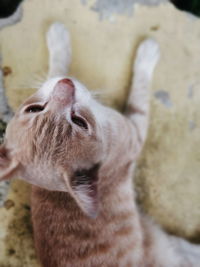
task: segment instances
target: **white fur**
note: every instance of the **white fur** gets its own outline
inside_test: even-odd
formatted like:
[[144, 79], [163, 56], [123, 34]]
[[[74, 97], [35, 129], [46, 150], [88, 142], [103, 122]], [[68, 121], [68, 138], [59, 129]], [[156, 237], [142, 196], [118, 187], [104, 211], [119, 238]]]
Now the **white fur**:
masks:
[[69, 34], [64, 25], [58, 22], [52, 24], [47, 34], [47, 43], [49, 51], [49, 72], [48, 77], [50, 78], [58, 76], [65, 76], [68, 72], [69, 65], [71, 61], [71, 51], [70, 38]]
[[58, 76], [47, 80], [38, 91], [38, 93], [44, 100], [44, 101], [48, 100], [52, 93], [56, 84], [58, 84], [56, 83], [65, 77], [63, 76]]
[[129, 98], [128, 103], [129, 107], [135, 110], [135, 112], [130, 114], [130, 118], [135, 126], [136, 131], [138, 136], [138, 142], [143, 144], [146, 138], [148, 126], [149, 102], [149, 89], [150, 83], [152, 79], [153, 73], [160, 56], [160, 51], [157, 42], [151, 39], [146, 39], [139, 47], [137, 53], [135, 62], [133, 66], [134, 75], [133, 79]]
[[137, 51], [136, 59], [134, 65], [133, 69], [135, 73], [142, 72], [144, 72], [147, 77], [148, 75], [149, 79], [152, 79], [153, 72], [156, 65], [160, 57], [160, 49], [158, 44], [155, 40], [151, 39], [147, 39], [141, 43]]

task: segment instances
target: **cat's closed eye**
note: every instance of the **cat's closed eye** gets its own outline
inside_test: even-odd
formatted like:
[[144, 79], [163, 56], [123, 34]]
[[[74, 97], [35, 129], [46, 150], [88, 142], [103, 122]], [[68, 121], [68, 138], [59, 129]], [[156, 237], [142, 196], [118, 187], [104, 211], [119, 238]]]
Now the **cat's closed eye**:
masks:
[[45, 107], [41, 105], [36, 104], [38, 105], [34, 104], [36, 105], [32, 105], [28, 106], [25, 110], [25, 113], [37, 113], [43, 111]]
[[83, 118], [76, 115], [74, 114], [76, 113], [72, 113], [71, 118], [72, 122], [78, 126], [86, 130], [88, 130], [88, 126], [86, 122]]

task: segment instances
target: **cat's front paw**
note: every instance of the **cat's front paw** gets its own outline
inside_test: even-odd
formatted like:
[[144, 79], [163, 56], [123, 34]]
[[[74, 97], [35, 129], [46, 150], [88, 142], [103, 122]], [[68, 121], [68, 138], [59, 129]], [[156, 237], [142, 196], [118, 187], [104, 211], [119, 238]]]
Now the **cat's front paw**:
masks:
[[71, 52], [70, 37], [68, 32], [64, 25], [62, 23], [56, 22], [51, 25], [47, 33], [47, 43], [49, 51], [52, 54], [59, 53], [68, 54], [68, 56], [71, 56]]
[[160, 51], [159, 44], [153, 39], [147, 39], [140, 44], [138, 49], [137, 51], [136, 60], [134, 66], [134, 70], [137, 71], [142, 71], [148, 74], [148, 75], [152, 75], [154, 69], [160, 57]]
[[52, 24], [49, 29], [47, 33], [47, 42], [49, 53], [49, 71], [48, 76], [49, 78], [59, 76], [65, 76], [68, 72], [69, 67], [71, 60], [71, 52], [70, 37], [68, 32], [64, 25], [58, 22], [57, 22], [53, 24]]

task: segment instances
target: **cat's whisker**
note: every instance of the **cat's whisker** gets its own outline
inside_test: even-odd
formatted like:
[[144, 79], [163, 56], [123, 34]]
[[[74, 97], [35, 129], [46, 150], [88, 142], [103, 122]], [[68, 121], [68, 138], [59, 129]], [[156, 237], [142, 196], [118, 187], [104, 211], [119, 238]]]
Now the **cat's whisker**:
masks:
[[93, 98], [98, 99], [102, 97], [103, 93], [99, 91], [95, 91], [97, 90], [93, 91], [90, 91]]
[[46, 80], [46, 76], [45, 72], [43, 73], [34, 73], [33, 75], [29, 76], [29, 78], [25, 80], [27, 81], [23, 83], [22, 82], [21, 87], [24, 88], [39, 89], [43, 84]]
[[91, 94], [93, 98], [101, 102], [101, 101], [106, 102], [110, 95], [108, 92], [108, 91], [103, 90], [99, 91], [100, 90], [93, 90], [95, 91], [91, 91]]

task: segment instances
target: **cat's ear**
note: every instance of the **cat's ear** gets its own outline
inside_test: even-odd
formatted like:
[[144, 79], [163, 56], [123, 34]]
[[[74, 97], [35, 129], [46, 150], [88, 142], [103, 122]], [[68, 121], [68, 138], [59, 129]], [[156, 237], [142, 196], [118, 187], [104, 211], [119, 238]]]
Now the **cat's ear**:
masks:
[[98, 175], [100, 164], [95, 164], [92, 168], [88, 169], [77, 170], [69, 180], [67, 179], [69, 184], [68, 185], [70, 189], [70, 192], [72, 196], [75, 200], [78, 205], [84, 213], [88, 216], [92, 218], [96, 218], [98, 214], [99, 209], [98, 188]]
[[13, 175], [14, 175], [18, 168], [19, 164], [14, 158], [11, 154], [9, 150], [6, 147], [6, 145], [1, 145], [0, 148], [0, 181], [5, 180], [11, 179]]

